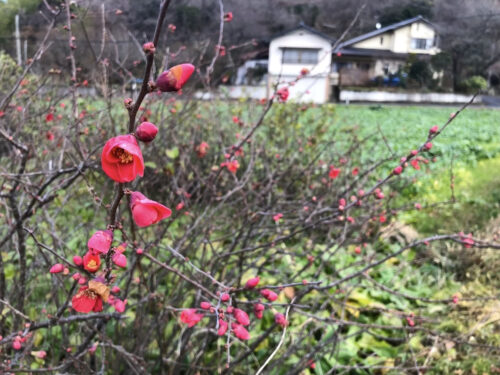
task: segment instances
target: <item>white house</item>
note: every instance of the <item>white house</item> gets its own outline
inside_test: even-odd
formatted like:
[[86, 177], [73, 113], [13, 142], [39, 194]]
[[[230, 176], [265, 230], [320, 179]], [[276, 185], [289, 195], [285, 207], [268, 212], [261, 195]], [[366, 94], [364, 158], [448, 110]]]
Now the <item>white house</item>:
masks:
[[271, 92], [276, 82], [292, 82], [300, 75], [302, 69], [306, 69], [310, 72], [289, 88], [290, 94], [290, 99], [321, 103], [328, 102], [330, 95], [330, 77], [332, 58], [332, 46], [333, 40], [326, 35], [301, 23], [297, 28], [273, 37], [269, 44], [268, 75], [268, 88]]
[[289, 31], [273, 36], [270, 41], [266, 76], [261, 75], [261, 82], [250, 87], [244, 86], [247, 67], [259, 65], [261, 69], [265, 67], [266, 61], [262, 59], [254, 62], [250, 61], [238, 71], [237, 85], [231, 89], [233, 98], [245, 95], [256, 98], [262, 97], [264, 89], [269, 97], [277, 82], [294, 82], [303, 68], [310, 72], [289, 88], [291, 100], [324, 103], [339, 95], [340, 87], [353, 86], [366, 86], [375, 79], [388, 79], [402, 68], [412, 54], [420, 59], [427, 59], [438, 52], [436, 27], [420, 16], [381, 28], [346, 41], [335, 46], [335, 41], [327, 35], [303, 24]]

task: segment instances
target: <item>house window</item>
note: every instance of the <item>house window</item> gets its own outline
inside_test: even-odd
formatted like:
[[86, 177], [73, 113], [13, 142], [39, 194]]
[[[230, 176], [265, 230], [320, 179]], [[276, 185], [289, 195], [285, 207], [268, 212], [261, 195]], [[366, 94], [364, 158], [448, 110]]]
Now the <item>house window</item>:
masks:
[[384, 37], [380, 37], [380, 45], [383, 45], [384, 39]]
[[283, 48], [283, 63], [292, 64], [318, 64], [318, 55], [319, 49], [293, 48]]
[[426, 50], [432, 48], [434, 41], [433, 39], [429, 39], [413, 38], [411, 41], [411, 48], [413, 49], [417, 49]]

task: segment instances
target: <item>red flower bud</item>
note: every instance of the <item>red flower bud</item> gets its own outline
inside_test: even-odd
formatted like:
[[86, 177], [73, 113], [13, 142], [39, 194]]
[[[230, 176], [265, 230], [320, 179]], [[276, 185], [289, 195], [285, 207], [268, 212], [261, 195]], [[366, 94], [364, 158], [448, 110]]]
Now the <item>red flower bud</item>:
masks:
[[228, 323], [227, 322], [223, 320], [219, 320], [219, 327], [217, 333], [219, 336], [223, 336], [227, 331], [228, 327]]
[[233, 314], [238, 323], [244, 326], [248, 326], [250, 323], [249, 317], [247, 313], [241, 309], [235, 308]]
[[236, 323], [232, 323], [231, 327], [236, 337], [240, 339], [241, 340], [248, 340], [250, 339], [250, 335], [248, 331], [241, 325]]
[[58, 263], [51, 267], [49, 272], [52, 273], [59, 273], [63, 271], [64, 270], [64, 266], [62, 264]]
[[289, 323], [286, 319], [284, 315], [280, 313], [276, 313], [275, 316], [275, 322], [283, 327], [289, 326], [288, 325]]
[[211, 304], [208, 302], [204, 301], [200, 303], [200, 307], [205, 310], [209, 310], [211, 308]]
[[250, 289], [252, 289], [256, 287], [260, 281], [259, 275], [255, 277], [250, 279], [246, 282], [245, 287], [245, 288]]
[[180, 64], [182, 65], [177, 65], [162, 73], [158, 78], [156, 82], [156, 85], [160, 91], [165, 92], [179, 91], [182, 87], [188, 80], [194, 71], [195, 67], [191, 64]]
[[401, 174], [403, 170], [403, 167], [399, 165], [400, 166], [395, 167], [393, 171], [394, 174], [397, 175]]
[[272, 302], [276, 300], [278, 297], [278, 295], [274, 292], [268, 289], [265, 289], [261, 290], [261, 295], [268, 300]]
[[143, 142], [147, 143], [152, 141], [156, 136], [158, 132], [158, 128], [153, 124], [149, 122], [142, 122], [138, 127], [136, 131], [136, 135], [137, 139]]
[[436, 124], [435, 126], [431, 127], [429, 131], [429, 134], [434, 134], [438, 132], [439, 128]]
[[427, 142], [424, 146], [425, 151], [426, 150], [430, 150], [432, 148], [432, 144], [431, 142]]

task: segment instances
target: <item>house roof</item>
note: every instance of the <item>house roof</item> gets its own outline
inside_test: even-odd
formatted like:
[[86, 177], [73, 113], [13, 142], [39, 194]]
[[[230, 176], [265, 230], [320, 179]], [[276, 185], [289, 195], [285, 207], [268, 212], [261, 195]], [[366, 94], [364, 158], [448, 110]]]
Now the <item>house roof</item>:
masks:
[[419, 15], [419, 16], [402, 21], [367, 33], [351, 39], [344, 42], [339, 45], [338, 49], [345, 47], [370, 38], [384, 33], [390, 31], [409, 25], [416, 22], [424, 22], [434, 27], [432, 23], [423, 17], [424, 16]]
[[277, 38], [295, 31], [302, 29], [307, 31], [327, 40], [331, 43], [335, 43], [335, 39], [334, 39], [327, 35], [301, 22], [299, 25], [293, 28], [276, 34], [272, 36], [271, 36], [270, 40]]

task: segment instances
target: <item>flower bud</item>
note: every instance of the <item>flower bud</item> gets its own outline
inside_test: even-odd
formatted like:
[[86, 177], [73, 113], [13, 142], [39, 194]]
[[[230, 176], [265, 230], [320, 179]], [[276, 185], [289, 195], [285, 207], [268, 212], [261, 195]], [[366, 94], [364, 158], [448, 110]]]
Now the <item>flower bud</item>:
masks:
[[153, 124], [149, 122], [142, 122], [138, 127], [136, 131], [136, 135], [137, 139], [143, 142], [148, 143], [152, 141], [156, 136], [158, 132], [158, 128]]
[[58, 263], [51, 267], [49, 272], [52, 273], [59, 273], [63, 271], [64, 270], [64, 266], [62, 264]]
[[161, 73], [156, 82], [156, 85], [159, 90], [163, 92], [179, 91], [182, 87], [188, 80], [194, 71], [195, 67], [191, 64], [180, 64], [182, 65], [177, 65], [162, 73]]
[[246, 283], [244, 288], [251, 289], [255, 288], [258, 284], [260, 280], [259, 276], [257, 276], [256, 277], [249, 279]]

